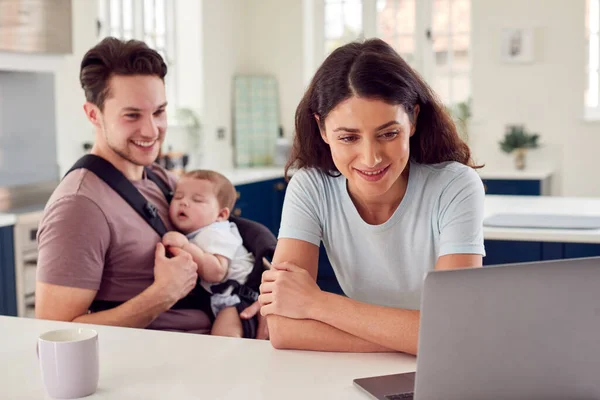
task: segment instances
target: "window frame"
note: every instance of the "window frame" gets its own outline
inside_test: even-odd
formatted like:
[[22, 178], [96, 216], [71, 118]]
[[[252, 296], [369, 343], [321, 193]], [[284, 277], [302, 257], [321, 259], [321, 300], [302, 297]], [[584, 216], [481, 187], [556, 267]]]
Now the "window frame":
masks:
[[[436, 34], [432, 32], [433, 0], [415, 0], [415, 28], [412, 35], [407, 33], [400, 36], [413, 38], [415, 51], [411, 65], [421, 74], [428, 83], [434, 82], [435, 56], [432, 35]], [[462, 76], [468, 76], [469, 86], [469, 98], [472, 91], [471, 86], [472, 67], [471, 63], [472, 57], [471, 52], [472, 24], [469, 19], [469, 30], [458, 30], [453, 28], [451, 17], [448, 23], [448, 30], [442, 35], [448, 39], [448, 61], [445, 75], [451, 81], [456, 78]], [[326, 56], [325, 19], [325, 5], [327, 1], [337, 1], [335, 0], [315, 0], [315, 43], [313, 55], [315, 71]], [[361, 33], [356, 39], [379, 37], [379, 33], [377, 21], [378, 12], [377, 7], [378, 0], [362, 0], [362, 26]], [[462, 35], [469, 35], [468, 68], [457, 68], [454, 64], [453, 38]], [[449, 91], [450, 105], [454, 105], [459, 101], [454, 98], [452, 86], [450, 82]], [[448, 0], [450, 7], [448, 15], [452, 15], [452, 3], [457, 0]]]
[[[600, 121], [600, 0], [586, 0], [585, 25], [585, 36], [586, 64], [584, 68], [586, 79], [586, 85], [584, 95], [584, 119], [588, 121]], [[596, 62], [595, 68], [592, 66], [591, 55], [594, 51], [593, 41], [591, 39], [592, 35], [596, 38], [595, 42]], [[595, 100], [596, 105], [589, 105], [588, 100], [590, 90], [595, 90]], [[592, 23], [595, 22], [596, 28], [596, 32], [592, 32]], [[594, 14], [592, 11], [592, 3], [595, 4]], [[595, 86], [590, 82], [595, 80]]]
[[[173, 111], [177, 108], [178, 100], [177, 92], [176, 55], [175, 6], [176, 0], [98, 0], [98, 25], [97, 34], [98, 40], [108, 36], [112, 36], [122, 39], [133, 39], [145, 41], [148, 46], [158, 51], [163, 57], [168, 68], [168, 72], [165, 78], [166, 92], [169, 110]], [[152, 8], [153, 13], [150, 17], [153, 21], [153, 28], [157, 26], [157, 20], [161, 17], [156, 14], [158, 2], [164, 4], [164, 24], [165, 32], [160, 35], [154, 30], [146, 26], [146, 12]], [[127, 4], [131, 4], [131, 31], [125, 29], [124, 8]], [[164, 43], [163, 47], [156, 45], [159, 35]], [[112, 9], [116, 5], [119, 11], [112, 14]], [[112, 16], [118, 16], [118, 21], [113, 22]]]

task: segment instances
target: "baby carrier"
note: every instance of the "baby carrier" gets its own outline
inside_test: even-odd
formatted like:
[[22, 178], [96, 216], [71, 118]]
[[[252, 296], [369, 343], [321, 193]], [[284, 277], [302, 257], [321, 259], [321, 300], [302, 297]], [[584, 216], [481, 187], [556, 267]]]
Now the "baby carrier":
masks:
[[[242, 301], [237, 307], [239, 313], [257, 300], [262, 274], [264, 270], [263, 257], [272, 258], [276, 246], [277, 240], [271, 231], [262, 224], [247, 219], [231, 216], [230, 221], [236, 224], [246, 249], [254, 255], [255, 263], [246, 283], [241, 286], [237, 281], [229, 280], [213, 286], [213, 292], [221, 292], [232, 286], [232, 294], [237, 294]], [[167, 231], [163, 222], [158, 214], [155, 206], [145, 198], [125, 176], [109, 162], [99, 156], [88, 154], [79, 159], [65, 175], [77, 169], [83, 168], [91, 171], [105, 182], [125, 200], [156, 231], [161, 238]], [[214, 321], [210, 305], [210, 294], [198, 284], [195, 289], [187, 296], [176, 303], [172, 309], [201, 309]], [[173, 193], [165, 182], [148, 168], [144, 168], [148, 178], [160, 188], [169, 204], [172, 198]], [[255, 338], [257, 331], [257, 316], [250, 319], [242, 319], [244, 338]], [[113, 308], [121, 304], [121, 302], [100, 300], [94, 300], [89, 311], [96, 312]]]

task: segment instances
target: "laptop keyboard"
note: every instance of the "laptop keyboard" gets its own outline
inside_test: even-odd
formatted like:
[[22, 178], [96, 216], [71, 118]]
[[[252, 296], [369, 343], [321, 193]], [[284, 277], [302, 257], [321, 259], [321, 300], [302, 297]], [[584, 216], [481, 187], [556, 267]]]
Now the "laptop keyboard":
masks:
[[413, 399], [414, 397], [414, 393], [403, 393], [399, 394], [395, 394], [387, 395], [384, 397], [388, 400], [396, 400], [409, 399]]

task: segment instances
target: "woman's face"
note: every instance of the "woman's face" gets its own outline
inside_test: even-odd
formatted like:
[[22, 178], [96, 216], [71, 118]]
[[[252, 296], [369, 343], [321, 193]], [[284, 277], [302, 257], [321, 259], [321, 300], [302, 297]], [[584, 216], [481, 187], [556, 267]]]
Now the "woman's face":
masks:
[[[409, 160], [409, 139], [414, 133], [414, 125], [410, 123], [409, 117], [402, 105], [391, 105], [380, 100], [352, 97], [337, 105], [325, 119], [325, 131], [321, 131], [322, 138], [330, 147], [333, 161], [338, 170], [347, 178], [350, 192], [364, 199], [375, 199], [387, 193], [399, 179]], [[415, 109], [415, 122], [418, 111], [418, 105]]]

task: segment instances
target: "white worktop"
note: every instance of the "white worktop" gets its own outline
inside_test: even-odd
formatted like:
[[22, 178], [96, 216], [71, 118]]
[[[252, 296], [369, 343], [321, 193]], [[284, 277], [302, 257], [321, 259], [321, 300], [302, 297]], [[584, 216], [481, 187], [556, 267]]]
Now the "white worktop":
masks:
[[4, 227], [14, 225], [16, 221], [16, 216], [17, 215], [11, 214], [0, 213], [0, 227]]
[[225, 176], [235, 185], [239, 185], [253, 183], [273, 179], [282, 178], [284, 175], [284, 167], [257, 167], [255, 168], [238, 168], [227, 170], [221, 170], [217, 171]]
[[482, 179], [491, 179], [514, 180], [544, 180], [552, 176], [554, 172], [552, 169], [548, 168], [524, 169], [525, 170], [509, 169], [489, 169], [485, 167], [476, 171]]
[[[96, 329], [99, 334], [100, 368], [99, 390], [87, 399], [128, 399], [208, 399], [212, 400], [221, 399], [348, 399], [365, 400], [367, 396], [352, 385], [353, 378], [414, 371], [417, 363], [414, 357], [398, 353], [366, 354], [334, 353], [276, 350], [266, 341], [224, 338], [211, 336], [113, 327], [84, 325]], [[37, 337], [44, 332], [78, 324], [7, 317], [0, 317], [0, 399], [41, 399], [45, 396], [35, 352]]]
[[[581, 216], [600, 216], [600, 198], [577, 198], [545, 196], [512, 196], [486, 195], [485, 200], [485, 218], [500, 212], [513, 213], [546, 214]], [[508, 228], [484, 227], [484, 239], [560, 242], [583, 243], [600, 243], [600, 230], [537, 229]]]

